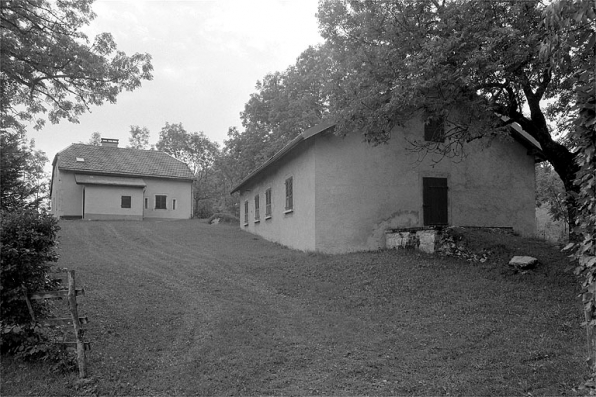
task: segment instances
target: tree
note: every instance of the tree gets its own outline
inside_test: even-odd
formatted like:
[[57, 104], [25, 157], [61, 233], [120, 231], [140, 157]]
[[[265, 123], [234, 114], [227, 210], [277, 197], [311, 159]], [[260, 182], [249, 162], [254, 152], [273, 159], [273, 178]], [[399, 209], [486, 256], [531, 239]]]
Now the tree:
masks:
[[149, 138], [150, 134], [149, 130], [145, 127], [134, 126], [130, 126], [130, 130], [129, 145], [130, 148], [139, 149], [149, 149]]
[[[541, 56], [542, 41], [548, 33], [543, 17], [544, 5], [539, 1], [445, 1], [432, 0], [354, 1], [340, 2], [325, 0], [320, 3], [318, 17], [322, 34], [330, 48], [337, 70], [333, 74], [330, 94], [331, 110], [337, 121], [336, 132], [343, 134], [361, 131], [367, 141], [380, 144], [389, 140], [391, 129], [418, 114], [426, 120], [441, 117], [449, 122], [450, 128], [447, 132], [448, 144], [437, 149], [455, 151], [471, 140], [487, 140], [509, 132], [508, 123], [517, 122], [539, 142], [547, 159], [562, 180], [567, 192], [578, 191], [573, 182], [578, 168], [573, 151], [555, 139], [548, 127], [548, 118], [567, 112], [566, 102], [573, 93], [571, 77], [581, 62], [582, 55], [570, 50], [566, 55], [567, 62], [554, 69], [548, 57]], [[568, 201], [568, 210], [573, 211], [573, 201]]]
[[49, 189], [50, 177], [45, 170], [45, 166], [49, 160], [45, 152], [40, 150], [35, 150], [35, 141], [32, 139], [27, 150], [28, 158], [23, 177], [24, 182], [32, 193], [29, 197], [26, 198], [30, 206], [38, 210], [41, 208], [45, 208], [44, 200], [48, 199]]
[[90, 139], [87, 143], [88, 145], [99, 146], [101, 145], [101, 134], [98, 132], [93, 132]]
[[5, 211], [14, 211], [20, 208], [34, 208], [39, 209], [42, 202], [47, 197], [48, 187], [48, 176], [43, 168], [48, 161], [45, 152], [35, 149], [35, 141], [28, 142], [15, 133], [0, 134], [0, 149], [2, 153], [0, 167], [0, 208]]
[[576, 161], [578, 169], [575, 175], [574, 183], [577, 189], [574, 198], [577, 208], [576, 219], [574, 223], [576, 240], [571, 242], [565, 249], [573, 249], [572, 257], [578, 260], [575, 273], [582, 277], [582, 296], [588, 345], [588, 362], [591, 372], [591, 379], [585, 384], [593, 390], [596, 378], [596, 198], [596, 70], [595, 64], [596, 54], [596, 4], [590, 0], [558, 0], [549, 5], [545, 11], [545, 23], [549, 30], [543, 42], [541, 55], [550, 62], [554, 70], [575, 67], [575, 73], [567, 80], [574, 91], [568, 97], [570, 101], [566, 109], [571, 129], [569, 140], [576, 149]]
[[199, 201], [212, 198], [208, 187], [208, 183], [211, 172], [211, 167], [219, 151], [218, 145], [207, 138], [203, 132], [198, 132], [188, 133], [184, 128], [181, 123], [175, 124], [171, 124], [167, 123], [162, 129], [156, 146], [157, 150], [163, 151], [184, 162], [187, 164], [195, 176], [195, 180], [193, 186], [193, 195], [195, 202], [195, 210], [199, 208]]
[[561, 220], [568, 222], [567, 216], [566, 199], [566, 193], [562, 182], [551, 166], [547, 163], [543, 162], [536, 165], [536, 202], [537, 208], [545, 204], [548, 208], [548, 212], [555, 221]]
[[117, 49], [110, 33], [99, 34], [92, 42], [80, 31], [83, 26], [88, 25], [95, 16], [91, 9], [92, 0], [77, 0], [54, 2], [46, 0], [12, 1], [2, 0], [0, 10], [0, 25], [2, 40], [0, 51], [0, 61], [2, 68], [0, 74], [0, 123], [2, 130], [9, 129], [23, 130], [23, 123], [33, 121], [36, 128], [41, 128], [46, 120], [39, 116], [45, 114], [53, 124], [63, 119], [74, 122], [93, 105], [100, 105], [106, 102], [115, 103], [117, 95], [123, 90], [133, 90], [141, 86], [141, 81], [152, 79], [151, 55], [135, 53], [132, 57]]
[[237, 162], [236, 175], [241, 179], [251, 171], [278, 151], [292, 139], [306, 129], [320, 122], [328, 113], [328, 101], [325, 88], [327, 82], [328, 62], [329, 58], [326, 46], [310, 47], [299, 56], [295, 64], [289, 67], [285, 71], [267, 74], [261, 81], [257, 81], [256, 92], [251, 95], [241, 115], [244, 131], [240, 132], [236, 127], [229, 128], [225, 151]]

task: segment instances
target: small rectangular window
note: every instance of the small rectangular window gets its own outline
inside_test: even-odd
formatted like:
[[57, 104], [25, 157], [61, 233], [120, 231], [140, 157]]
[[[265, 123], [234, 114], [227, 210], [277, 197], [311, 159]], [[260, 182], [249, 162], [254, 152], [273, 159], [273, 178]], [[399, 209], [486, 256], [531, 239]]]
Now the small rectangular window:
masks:
[[268, 189], [267, 189], [265, 194], [266, 198], [266, 211], [265, 215], [266, 219], [271, 218], [271, 188], [270, 188]]
[[121, 196], [121, 208], [131, 208], [131, 196]]
[[148, 209], [148, 198], [144, 198], [144, 205], [145, 209]]
[[176, 201], [178, 200], [174, 199], [172, 201], [172, 210], [176, 210]]
[[156, 195], [155, 198], [155, 209], [167, 209], [167, 205], [166, 204], [167, 200], [167, 196], [165, 195]]
[[247, 225], [248, 225], [248, 201], [246, 200], [244, 204], [244, 224]]
[[430, 118], [424, 126], [424, 137], [425, 141], [441, 143], [445, 141], [445, 127], [444, 118], [440, 117], [436, 118]]
[[260, 219], [260, 210], [259, 195], [256, 195], [254, 199], [255, 205], [255, 221], [259, 221]]
[[285, 211], [289, 211], [293, 210], [293, 178], [291, 177], [285, 180], [285, 196], [286, 200], [285, 205]]

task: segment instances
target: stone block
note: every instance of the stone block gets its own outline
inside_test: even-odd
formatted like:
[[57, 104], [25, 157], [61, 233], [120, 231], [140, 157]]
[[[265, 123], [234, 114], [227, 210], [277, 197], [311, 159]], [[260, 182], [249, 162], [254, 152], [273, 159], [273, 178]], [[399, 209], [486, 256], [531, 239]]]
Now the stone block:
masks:
[[532, 257], [528, 256], [515, 256], [509, 261], [509, 265], [517, 268], [522, 270], [529, 269], [533, 268], [534, 267], [538, 264], [538, 262], [537, 258]]

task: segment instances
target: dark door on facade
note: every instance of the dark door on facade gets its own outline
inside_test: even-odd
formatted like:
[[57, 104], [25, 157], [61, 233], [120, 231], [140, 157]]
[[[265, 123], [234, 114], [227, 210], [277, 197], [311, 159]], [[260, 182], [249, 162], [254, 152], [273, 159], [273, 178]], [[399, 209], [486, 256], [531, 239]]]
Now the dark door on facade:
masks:
[[443, 225], [448, 225], [448, 193], [447, 178], [429, 178], [423, 178], [423, 210], [424, 226]]

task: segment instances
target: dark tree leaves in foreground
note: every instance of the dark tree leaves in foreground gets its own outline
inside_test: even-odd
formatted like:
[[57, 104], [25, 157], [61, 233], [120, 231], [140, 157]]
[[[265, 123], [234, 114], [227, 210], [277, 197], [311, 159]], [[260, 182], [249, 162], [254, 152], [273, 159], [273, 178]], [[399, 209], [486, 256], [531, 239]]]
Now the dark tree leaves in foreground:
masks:
[[[545, 14], [545, 21], [550, 34], [545, 38], [541, 55], [549, 60], [555, 70], [560, 68], [564, 69], [572, 65], [576, 68], [569, 82], [573, 88], [568, 107], [568, 124], [571, 128], [569, 140], [577, 151], [576, 161], [578, 168], [574, 182], [577, 189], [574, 196], [576, 207], [576, 220], [573, 225], [577, 240], [569, 244], [566, 249], [573, 249], [573, 257], [578, 261], [575, 273], [582, 278], [582, 296], [588, 344], [588, 362], [591, 372], [591, 378], [585, 385], [591, 389], [591, 395], [596, 388], [596, 163], [596, 4], [590, 0], [557, 0], [547, 8]], [[574, 62], [574, 57], [569, 56], [571, 52], [579, 62]]]
[[123, 90], [133, 90], [141, 86], [141, 81], [152, 79], [151, 55], [137, 53], [131, 56], [117, 50], [116, 44], [109, 33], [100, 34], [92, 41], [80, 30], [96, 16], [91, 9], [92, 0], [78, 0], [51, 2], [46, 0], [10, 1], [2, 0], [0, 11], [0, 22], [2, 45], [0, 49], [0, 60], [1, 126], [3, 130], [9, 128], [22, 131], [24, 122], [34, 122], [37, 129], [41, 128], [46, 120], [39, 116], [46, 114], [51, 123], [58, 123], [62, 118], [74, 122], [93, 105], [100, 105], [106, 102], [115, 103], [117, 95]]

